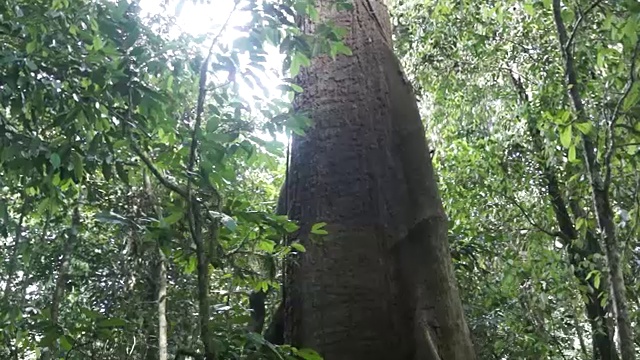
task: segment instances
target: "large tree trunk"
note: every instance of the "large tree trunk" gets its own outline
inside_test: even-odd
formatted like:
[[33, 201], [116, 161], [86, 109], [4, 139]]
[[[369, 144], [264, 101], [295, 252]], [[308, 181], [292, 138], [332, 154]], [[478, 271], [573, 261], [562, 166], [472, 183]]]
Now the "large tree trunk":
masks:
[[[285, 301], [285, 336], [287, 342], [316, 349], [328, 360], [422, 359], [469, 360], [475, 357], [454, 277], [447, 239], [447, 219], [441, 203], [414, 94], [404, 79], [400, 66], [391, 49], [388, 14], [382, 4], [355, 0], [353, 12], [336, 12], [328, 0], [317, 3], [320, 17], [350, 29], [347, 41], [354, 56], [322, 57], [313, 60], [311, 68], [303, 70], [297, 81], [305, 90], [296, 100], [296, 110], [309, 112], [315, 126], [302, 137], [294, 137], [287, 189], [289, 217], [301, 223], [301, 234], [307, 233], [313, 223], [324, 221], [330, 234], [318, 240], [302, 239], [308, 251], [288, 268]], [[307, 31], [312, 31], [312, 24], [305, 24]]]

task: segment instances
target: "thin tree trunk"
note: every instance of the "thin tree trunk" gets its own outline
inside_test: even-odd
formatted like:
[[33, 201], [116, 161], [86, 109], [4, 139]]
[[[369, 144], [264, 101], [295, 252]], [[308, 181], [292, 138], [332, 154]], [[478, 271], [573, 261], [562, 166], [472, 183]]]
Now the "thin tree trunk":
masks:
[[[569, 213], [566, 202], [562, 194], [562, 185], [553, 168], [549, 166], [546, 159], [541, 159], [537, 162], [543, 177], [547, 191], [549, 195], [556, 220], [561, 233], [561, 239], [566, 247], [569, 261], [574, 267], [574, 273], [579, 282], [593, 290], [586, 294], [585, 307], [586, 313], [590, 323], [594, 348], [594, 359], [611, 360], [619, 359], [614, 344], [610, 339], [608, 329], [604, 321], [607, 311], [601, 304], [600, 295], [605, 292], [595, 286], [595, 278], [587, 279], [587, 272], [581, 263], [592, 260], [593, 255], [602, 253], [600, 246], [592, 231], [587, 231], [584, 248], [574, 242], [578, 240], [579, 234]], [[535, 116], [528, 114], [527, 123], [528, 130], [532, 140], [532, 147], [535, 154], [545, 154], [542, 139]], [[511, 79], [516, 89], [521, 105], [528, 105], [530, 101], [523, 83], [516, 75], [512, 73]], [[574, 199], [570, 201], [575, 218], [586, 218]]]
[[[574, 315], [574, 324], [579, 342], [580, 347], [582, 355], [583, 360], [588, 360], [589, 358], [589, 353], [587, 349], [580, 323], [579, 318], [577, 313], [575, 314]], [[595, 358], [595, 352], [593, 357], [594, 360]]]
[[[60, 306], [65, 296], [65, 287], [70, 268], [71, 260], [74, 249], [77, 243], [81, 224], [81, 219], [79, 209], [79, 205], [76, 205], [71, 216], [71, 226], [66, 233], [65, 240], [63, 247], [62, 258], [59, 266], [50, 308], [51, 322], [54, 326], [59, 326]], [[44, 359], [50, 359], [56, 348], [55, 344], [49, 347], [49, 351], [43, 352], [42, 357]]]
[[54, 324], [58, 324], [59, 320], [59, 309], [64, 296], [65, 285], [70, 267], [73, 250], [77, 242], [80, 225], [80, 219], [79, 206], [76, 206], [73, 211], [71, 228], [68, 230], [63, 248], [62, 259], [58, 270], [58, 274], [55, 285], [51, 306], [51, 322]]
[[217, 360], [216, 350], [213, 341], [213, 335], [209, 323], [211, 318], [209, 294], [210, 286], [209, 257], [204, 243], [200, 213], [201, 209], [194, 201], [190, 205], [190, 224], [192, 236], [196, 247], [197, 270], [198, 306], [199, 310], [200, 330], [201, 340], [204, 346], [204, 360]]
[[[385, 6], [376, 1], [355, 0], [353, 12], [336, 11], [332, 0], [317, 1], [319, 16], [351, 30], [347, 40], [354, 56], [322, 57], [314, 59], [309, 69], [303, 69], [298, 81], [305, 91], [296, 98], [296, 110], [310, 113], [314, 125], [304, 137], [294, 136], [287, 190], [290, 218], [301, 224], [300, 237], [308, 251], [293, 265], [286, 266], [285, 339], [294, 345], [315, 348], [327, 359], [471, 360], [475, 357], [454, 277], [448, 241], [447, 220], [437, 188], [424, 131], [413, 91], [406, 82], [391, 47], [388, 15]], [[315, 222], [327, 222], [328, 236], [312, 240], [306, 235]], [[305, 23], [306, 31], [312, 31], [313, 24]]]
[[167, 292], [167, 280], [166, 257], [160, 248], [158, 248], [158, 276], [157, 280], [158, 284], [158, 328], [158, 360], [168, 360], [167, 337], [167, 314], [166, 310]]
[[13, 279], [15, 275], [17, 268], [17, 264], [18, 250], [21, 242], [22, 234], [22, 230], [24, 219], [26, 215], [29, 200], [25, 199], [20, 209], [20, 215], [13, 238], [13, 242], [14, 242], [7, 269], [7, 277], [3, 293], [4, 302], [7, 304], [10, 304], [13, 296], [12, 297], [13, 292], [11, 288], [13, 283]]
[[[607, 262], [613, 295], [622, 360], [632, 360], [636, 359], [634, 337], [629, 316], [624, 279], [623, 269], [620, 263], [620, 257], [613, 219], [613, 214], [609, 198], [608, 188], [603, 181], [600, 171], [600, 165], [596, 157], [594, 145], [588, 135], [582, 133], [582, 142], [585, 161], [592, 192], [593, 204], [598, 224], [604, 240]], [[553, 11], [554, 19], [557, 29], [564, 62], [568, 91], [577, 119], [581, 122], [589, 121], [586, 115], [581, 95], [569, 39], [561, 14], [560, 0], [553, 0]]]
[[[158, 318], [158, 327], [157, 334], [158, 348], [157, 352], [151, 350], [151, 346], [147, 345], [147, 350], [146, 359], [168, 360], [167, 325], [167, 313], [166, 309], [167, 295], [167, 260], [158, 241], [156, 245], [153, 250], [154, 271], [149, 282], [151, 296], [157, 304]], [[156, 198], [147, 171], [143, 171], [143, 176], [144, 192], [148, 202], [146, 206], [153, 210], [158, 218], [162, 218], [162, 210], [156, 202]], [[155, 331], [148, 331], [147, 338], [147, 344], [151, 344], [152, 335]]]
[[[595, 285], [595, 276], [584, 282], [594, 291], [587, 295], [587, 316], [590, 322], [592, 329], [593, 337], [594, 359], [615, 360], [619, 359], [615, 342], [607, 322], [609, 312], [606, 306], [602, 306], [602, 296], [607, 293], [611, 293], [609, 283], [609, 281], [606, 276], [602, 279], [599, 289]], [[595, 261], [593, 255], [602, 253], [600, 244], [596, 235], [592, 229], [588, 229], [585, 236], [585, 248], [581, 249], [582, 253], [591, 254], [586, 260]], [[585, 212], [575, 199], [570, 199], [569, 204], [572, 212], [575, 218], [588, 218]], [[581, 279], [585, 279], [588, 275], [587, 271], [578, 267], [580, 264], [574, 264], [575, 271]], [[596, 268], [603, 269], [607, 272], [604, 265], [596, 263]]]

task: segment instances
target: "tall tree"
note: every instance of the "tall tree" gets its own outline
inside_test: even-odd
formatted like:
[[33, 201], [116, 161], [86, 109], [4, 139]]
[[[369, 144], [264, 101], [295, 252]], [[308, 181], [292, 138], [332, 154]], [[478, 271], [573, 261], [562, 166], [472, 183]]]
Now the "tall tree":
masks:
[[320, 238], [302, 236], [307, 253], [288, 269], [285, 302], [285, 339], [297, 346], [304, 345], [316, 349], [327, 359], [471, 359], [475, 357], [453, 273], [447, 237], [447, 219], [442, 206], [415, 97], [392, 50], [389, 21], [386, 7], [379, 1], [357, 0], [350, 11], [339, 11], [331, 0], [317, 1], [318, 19], [306, 19], [303, 28], [310, 33], [317, 29], [317, 20], [330, 21], [349, 30], [346, 42], [353, 52], [353, 56], [317, 57], [298, 76], [297, 82], [304, 90], [295, 100], [296, 111], [309, 115], [314, 125], [305, 136], [294, 136], [286, 193], [290, 218], [300, 222], [302, 233], [324, 233], [314, 223], [325, 222], [327, 235]]
[[[636, 356], [633, 331], [629, 314], [623, 268], [620, 263], [619, 242], [616, 235], [614, 216], [609, 193], [611, 185], [612, 168], [611, 159], [615, 150], [614, 146], [615, 142], [613, 133], [615, 125], [621, 116], [620, 107], [634, 86], [636, 77], [636, 62], [640, 46], [636, 34], [635, 47], [630, 63], [629, 79], [622, 95], [618, 100], [610, 119], [606, 119], [608, 128], [606, 150], [604, 159], [598, 159], [592, 137], [583, 133], [581, 136], [586, 169], [591, 188], [594, 211], [603, 239], [616, 314], [616, 321], [620, 342], [621, 356], [623, 360], [634, 360]], [[583, 100], [572, 48], [572, 42], [581, 22], [576, 22], [572, 34], [568, 33], [562, 17], [561, 4], [559, 0], [553, 0], [553, 13], [564, 62], [567, 89], [576, 118], [581, 123], [586, 123], [590, 120]], [[581, 19], [596, 6], [597, 2], [580, 15]], [[634, 22], [633, 31], [637, 31], [637, 26]], [[604, 166], [604, 176], [600, 173]]]

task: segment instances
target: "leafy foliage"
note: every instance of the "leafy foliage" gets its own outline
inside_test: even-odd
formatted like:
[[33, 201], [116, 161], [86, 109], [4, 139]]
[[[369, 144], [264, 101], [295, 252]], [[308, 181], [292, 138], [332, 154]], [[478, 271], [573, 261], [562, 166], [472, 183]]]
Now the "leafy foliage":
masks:
[[[551, 1], [505, 1], [486, 3], [466, 1], [396, 2], [393, 11], [398, 50], [419, 96], [435, 151], [434, 162], [439, 172], [440, 186], [451, 223], [451, 237], [457, 273], [480, 358], [516, 358], [575, 359], [608, 358], [593, 353], [590, 322], [585, 310], [585, 300], [593, 293], [610, 310], [610, 297], [603, 252], [589, 248], [588, 240], [599, 231], [594, 213], [589, 177], [581, 156], [585, 151], [579, 139], [584, 134], [595, 141], [597, 157], [604, 172], [611, 170], [610, 200], [615, 212], [615, 225], [621, 249], [632, 324], [640, 323], [637, 276], [639, 268], [638, 225], [640, 210], [638, 187], [639, 134], [637, 83], [639, 10], [635, 2], [579, 1], [564, 2], [561, 15], [569, 29], [588, 122], [579, 122], [566, 93], [563, 57], [552, 12]], [[556, 215], [557, 199], [569, 209], [572, 225], [580, 234], [574, 238], [566, 237]], [[604, 319], [596, 319], [611, 329], [615, 316], [609, 311]], [[552, 178], [559, 187], [555, 192], [549, 185]]]
[[[313, 350], [274, 345], [250, 331], [249, 292], [267, 291], [267, 318], [273, 316], [284, 258], [306, 250], [300, 243], [282, 241], [298, 231], [297, 225], [274, 211], [286, 168], [286, 146], [275, 138], [290, 131], [303, 135], [311, 119], [291, 110], [292, 95], [303, 90], [292, 79], [315, 55], [352, 55], [342, 41], [348, 30], [320, 21], [314, 2], [307, 0], [253, 0], [234, 3], [234, 11], [246, 14], [248, 20], [234, 41], [222, 40], [230, 28], [225, 21], [203, 36], [178, 33], [172, 16], [145, 16], [134, 0], [9, 0], [0, 5], [0, 286], [0, 359], [160, 358], [163, 318], [167, 321], [166, 351], [171, 358], [214, 356], [220, 359], [320, 359]], [[550, 0], [482, 2], [441, 0], [437, 1], [397, 1], [392, 7], [396, 46], [421, 101], [448, 216], [455, 269], [480, 359], [609, 359], [601, 351], [615, 331], [615, 318], [607, 263], [592, 198], [593, 186], [585, 162], [584, 136], [592, 140], [608, 190], [625, 279], [630, 321], [637, 328], [640, 321], [640, 192], [640, 102], [638, 32], [640, 9], [635, 1], [573, 1], [562, 4], [561, 17], [568, 27], [585, 113], [576, 113], [567, 94], [566, 71]], [[277, 91], [266, 84], [269, 49], [277, 49], [283, 60]], [[313, 36], [303, 33], [297, 26], [302, 16], [318, 22]], [[311, 227], [313, 235], [327, 235], [324, 222]], [[166, 1], [165, 9], [186, 5], [181, 1]], [[348, 1], [335, 1], [337, 9], [350, 9]]]
[[[270, 93], [260, 81], [265, 69], [267, 43], [277, 47], [290, 59], [281, 77], [295, 72], [313, 55], [309, 44], [316, 44], [318, 54], [328, 43], [339, 43], [344, 32], [327, 25], [334, 37], [304, 37], [292, 20], [313, 10], [312, 3], [286, 1], [237, 3], [234, 9], [251, 15], [245, 36], [228, 45], [218, 39], [227, 30], [226, 23], [207, 36], [172, 35], [173, 19], [160, 15], [142, 16], [137, 2], [117, 1], [62, 0], [53, 2], [12, 0], [0, 6], [0, 104], [0, 231], [2, 235], [0, 358], [156, 358], [158, 353], [158, 303], [167, 300], [168, 350], [172, 356], [198, 354], [210, 344], [218, 358], [314, 358], [313, 351], [272, 346], [258, 334], [248, 333], [248, 291], [278, 287], [279, 263], [288, 254], [305, 251], [299, 244], [288, 245], [281, 241], [284, 235], [297, 230], [297, 226], [272, 211], [284, 173], [284, 146], [273, 137], [288, 130], [302, 132], [309, 121], [299, 114], [292, 115], [289, 103]], [[241, 84], [260, 89], [262, 94], [247, 98], [240, 93]], [[211, 280], [210, 288], [202, 289], [198, 277], [203, 274]], [[290, 84], [282, 87], [283, 95], [299, 89]], [[211, 318], [199, 323], [204, 308], [211, 312]], [[203, 326], [213, 336], [202, 343]], [[168, 283], [166, 294], [158, 295], [162, 283]]]

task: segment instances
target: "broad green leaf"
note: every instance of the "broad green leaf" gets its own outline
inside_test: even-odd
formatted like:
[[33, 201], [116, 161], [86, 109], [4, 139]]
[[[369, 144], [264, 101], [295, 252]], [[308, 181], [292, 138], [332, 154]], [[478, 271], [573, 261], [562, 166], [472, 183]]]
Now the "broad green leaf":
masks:
[[592, 130], [592, 126], [591, 123], [587, 122], [583, 122], [585, 123], [577, 123], [573, 124], [581, 133], [585, 135], [589, 135], [590, 134]]
[[532, 16], [535, 14], [535, 10], [533, 4], [529, 3], [525, 3], [523, 6], [525, 11], [528, 15]]
[[28, 43], [26, 47], [27, 54], [31, 54], [32, 53], [36, 50], [37, 46], [37, 43], [34, 39], [34, 41]]
[[292, 57], [291, 61], [290, 72], [292, 77], [294, 77], [298, 75], [302, 66], [310, 66], [310, 61], [308, 57], [302, 53], [300, 52], [296, 52]]
[[52, 153], [50, 157], [50, 161], [54, 168], [54, 169], [58, 169], [60, 167], [61, 163], [61, 159], [58, 153]]
[[292, 233], [298, 230], [299, 228], [299, 227], [295, 222], [291, 221], [287, 221], [284, 223], [284, 227], [285, 229], [288, 233]]
[[312, 225], [311, 232], [312, 234], [321, 235], [327, 235], [328, 233], [327, 231], [323, 229], [327, 224], [326, 222], [321, 222]]
[[576, 149], [575, 145], [571, 145], [569, 148], [568, 155], [568, 160], [571, 162], [575, 162], [576, 160]]
[[301, 243], [297, 242], [293, 242], [291, 245], [291, 247], [299, 252], [306, 252], [306, 249]]
[[69, 340], [69, 339], [67, 336], [63, 335], [59, 338], [60, 346], [66, 351], [72, 350], [73, 346]]
[[80, 181], [81, 181], [84, 175], [84, 168], [83, 159], [81, 155], [75, 152], [71, 155], [72, 160], [73, 168], [76, 178]]
[[353, 54], [350, 48], [340, 41], [336, 42], [332, 42], [331, 44], [330, 55], [335, 59], [336, 55], [343, 54], [349, 56]]
[[95, 51], [97, 51], [101, 50], [104, 46], [102, 39], [98, 36], [97, 35], [93, 37], [92, 49]]
[[572, 138], [572, 127], [573, 126], [569, 125], [562, 130], [560, 137], [560, 141], [563, 147], [568, 148], [570, 146]]
[[622, 106], [622, 110], [626, 112], [630, 110], [633, 107], [638, 104], [638, 101], [640, 97], [640, 83], [636, 82], [635, 82], [629, 92], [627, 96], [624, 100]]
[[272, 253], [274, 252], [276, 243], [274, 241], [268, 240], [261, 240], [258, 244], [258, 248], [268, 253]]

